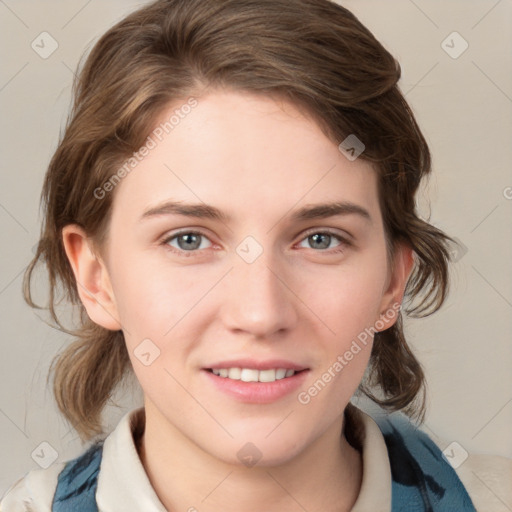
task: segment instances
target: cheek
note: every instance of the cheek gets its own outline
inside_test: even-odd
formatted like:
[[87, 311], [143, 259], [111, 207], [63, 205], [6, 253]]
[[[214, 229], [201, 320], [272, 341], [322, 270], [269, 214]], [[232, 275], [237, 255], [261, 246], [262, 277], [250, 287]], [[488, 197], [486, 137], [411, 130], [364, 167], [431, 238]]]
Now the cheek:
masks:
[[130, 282], [125, 282], [117, 289], [122, 297], [118, 304], [119, 317], [124, 328], [136, 338], [145, 337], [161, 341], [174, 327], [183, 318], [192, 310], [199, 294], [191, 286], [187, 286], [177, 280], [166, 281], [162, 279], [149, 278], [139, 275]]
[[112, 273], [112, 282], [119, 318], [129, 337], [134, 336], [132, 342], [136, 343], [138, 338], [143, 337], [158, 339], [162, 338], [183, 315], [196, 294], [190, 280], [190, 274], [177, 271], [170, 272], [169, 268], [161, 267], [153, 261], [149, 264], [144, 257], [136, 257], [128, 252], [117, 257], [115, 268]]
[[374, 261], [373, 266], [357, 266], [341, 269], [319, 285], [319, 279], [314, 280], [318, 286], [313, 287], [313, 281], [308, 283], [310, 290], [305, 300], [314, 305], [319, 318], [316, 322], [318, 329], [315, 339], [323, 354], [323, 360], [318, 368], [318, 373], [307, 388], [297, 397], [300, 403], [319, 411], [328, 407], [329, 411], [326, 417], [333, 419], [348, 402], [360, 384], [370, 359], [375, 325], [380, 313], [380, 303], [386, 278], [386, 266]]
[[325, 268], [313, 274], [305, 275], [301, 296], [305, 304], [309, 305], [322, 322], [336, 333], [336, 338], [342, 342], [351, 339], [365, 329], [373, 325], [379, 317], [381, 302], [387, 276], [387, 269], [385, 259], [379, 258], [370, 258], [363, 254], [360, 259], [354, 258], [348, 265], [340, 265], [338, 269]]

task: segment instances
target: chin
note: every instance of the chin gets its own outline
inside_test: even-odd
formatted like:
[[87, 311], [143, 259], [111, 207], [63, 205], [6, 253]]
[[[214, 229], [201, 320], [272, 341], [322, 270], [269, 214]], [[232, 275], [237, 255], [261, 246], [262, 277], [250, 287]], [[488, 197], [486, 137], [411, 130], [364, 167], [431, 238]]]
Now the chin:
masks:
[[303, 439], [296, 439], [289, 433], [285, 431], [279, 433], [279, 426], [275, 431], [268, 435], [269, 430], [251, 429], [245, 429], [244, 435], [240, 436], [236, 436], [227, 443], [219, 443], [214, 447], [210, 446], [207, 449], [213, 456], [227, 464], [250, 468], [255, 467], [273, 467], [285, 464], [294, 458], [300, 452], [303, 445]]

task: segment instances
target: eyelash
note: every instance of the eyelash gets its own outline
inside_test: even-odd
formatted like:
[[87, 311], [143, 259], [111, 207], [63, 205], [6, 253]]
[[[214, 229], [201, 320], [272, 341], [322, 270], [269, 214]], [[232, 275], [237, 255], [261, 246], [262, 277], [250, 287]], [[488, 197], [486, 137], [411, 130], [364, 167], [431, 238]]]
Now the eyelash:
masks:
[[[314, 252], [324, 252], [328, 254], [335, 254], [344, 252], [346, 248], [352, 246], [352, 243], [345, 238], [334, 232], [328, 229], [320, 230], [316, 229], [305, 233], [300, 242], [315, 234], [328, 235], [335, 238], [340, 242], [339, 246], [333, 249], [328, 249], [318, 250]], [[185, 230], [173, 234], [164, 238], [162, 241], [162, 245], [166, 246], [167, 249], [180, 256], [187, 257], [195, 256], [202, 250], [198, 249], [187, 251], [177, 249], [169, 245], [169, 242], [183, 235], [199, 235], [209, 240], [208, 236], [204, 233], [200, 231], [190, 230]]]

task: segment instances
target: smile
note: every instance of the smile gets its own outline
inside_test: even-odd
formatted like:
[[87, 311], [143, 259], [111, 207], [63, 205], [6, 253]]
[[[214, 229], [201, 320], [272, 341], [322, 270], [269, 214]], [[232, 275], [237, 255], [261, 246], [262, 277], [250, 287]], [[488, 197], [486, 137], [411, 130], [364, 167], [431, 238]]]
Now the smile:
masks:
[[295, 370], [282, 368], [259, 370], [255, 369], [232, 367], [234, 368], [211, 369], [211, 372], [215, 375], [233, 380], [240, 380], [244, 382], [272, 382], [293, 376], [296, 372]]
[[202, 374], [215, 389], [242, 403], [264, 404], [274, 402], [288, 396], [294, 396], [298, 388], [303, 385], [310, 371], [304, 368], [289, 368], [275, 367], [260, 369], [237, 367], [222, 368], [221, 364], [214, 368], [203, 368]]

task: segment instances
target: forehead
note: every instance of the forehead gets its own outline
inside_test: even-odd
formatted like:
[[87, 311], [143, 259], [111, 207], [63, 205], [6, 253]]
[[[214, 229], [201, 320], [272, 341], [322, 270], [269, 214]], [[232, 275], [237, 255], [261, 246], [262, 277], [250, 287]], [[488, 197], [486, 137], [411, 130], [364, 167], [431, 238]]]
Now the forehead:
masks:
[[150, 136], [152, 149], [118, 185], [114, 202], [114, 213], [130, 216], [140, 215], [151, 206], [165, 201], [174, 200], [197, 203], [202, 202], [213, 205], [235, 218], [257, 214], [275, 220], [290, 209], [317, 202], [350, 201], [364, 206], [373, 216], [378, 215], [378, 201], [375, 171], [369, 163], [360, 158], [353, 161], [348, 160], [316, 124], [291, 103], [242, 92], [215, 91], [198, 98], [195, 108], [179, 110], [186, 101], [175, 103], [162, 111]]

